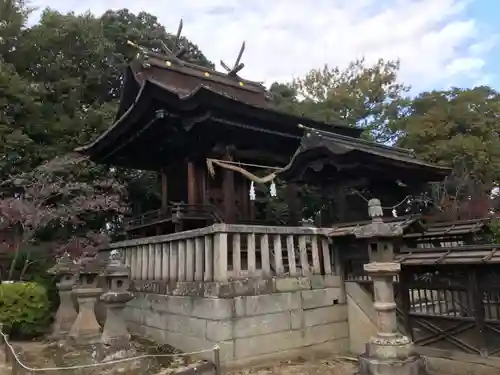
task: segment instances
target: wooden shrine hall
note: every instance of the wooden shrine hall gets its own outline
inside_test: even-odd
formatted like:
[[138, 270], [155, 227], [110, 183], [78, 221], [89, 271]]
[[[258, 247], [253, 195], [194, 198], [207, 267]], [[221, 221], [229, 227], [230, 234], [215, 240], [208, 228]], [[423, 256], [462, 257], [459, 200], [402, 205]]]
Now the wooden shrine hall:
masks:
[[[233, 67], [222, 73], [182, 60], [183, 49], [166, 50], [161, 54], [130, 43], [139, 50], [138, 57], [129, 64], [125, 73], [121, 99], [114, 124], [92, 143], [76, 150], [99, 164], [141, 170], [155, 171], [161, 174], [161, 207], [129, 219], [125, 225], [127, 232], [133, 236], [156, 235], [203, 227], [215, 223], [244, 224], [259, 223], [259, 202], [251, 199], [249, 193], [252, 183], [247, 177], [230, 169], [218, 168], [217, 174], [210, 174], [207, 168], [207, 159], [243, 166], [251, 173], [260, 173], [265, 166], [276, 167], [275, 176], [289, 182], [285, 188], [291, 226], [298, 223], [297, 184], [305, 182], [315, 183], [319, 181], [351, 181], [358, 185], [394, 183], [395, 175], [404, 185], [413, 186], [429, 181], [441, 181], [450, 171], [417, 160], [407, 151], [380, 145], [360, 139], [362, 129], [342, 125], [321, 123], [307, 118], [294, 116], [273, 110], [268, 92], [262, 84], [241, 78], [238, 73], [244, 65], [240, 61], [244, 45]], [[364, 173], [362, 181], [358, 177]]]

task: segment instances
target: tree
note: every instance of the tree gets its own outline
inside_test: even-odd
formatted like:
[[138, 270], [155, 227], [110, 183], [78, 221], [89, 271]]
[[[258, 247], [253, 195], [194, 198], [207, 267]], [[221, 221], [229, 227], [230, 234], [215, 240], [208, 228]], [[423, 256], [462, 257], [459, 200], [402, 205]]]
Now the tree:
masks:
[[35, 159], [40, 161], [40, 157], [34, 156], [33, 140], [30, 136], [26, 126], [20, 126], [20, 124], [37, 124], [40, 119], [40, 113], [41, 99], [40, 94], [36, 86], [34, 86], [17, 74], [13, 66], [4, 62], [0, 58], [0, 181], [6, 179], [9, 175], [14, 174], [20, 171], [26, 171], [36, 166], [31, 161]]
[[[75, 155], [66, 155], [52, 160], [27, 173], [20, 174], [12, 179], [2, 183], [3, 190], [0, 196], [0, 231], [11, 234], [9, 244], [15, 255], [10, 269], [9, 279], [11, 279], [22, 246], [39, 242], [50, 242], [55, 251], [62, 249], [76, 251], [94, 249], [108, 239], [111, 232], [110, 228], [126, 211], [126, 191], [123, 186], [111, 176], [103, 178], [98, 166], [94, 166], [83, 157]], [[21, 275], [21, 279], [30, 264], [30, 255], [28, 252]]]
[[483, 86], [470, 89], [455, 88], [444, 91], [424, 92], [408, 102], [402, 111], [403, 115], [391, 123], [391, 129], [398, 137], [397, 145], [412, 149], [419, 158], [435, 163], [452, 167], [455, 172], [437, 189], [439, 193], [435, 199], [444, 215], [454, 219], [484, 216], [489, 214], [495, 201], [491, 199], [491, 190], [500, 182], [500, 122], [500, 94], [492, 88]]
[[397, 75], [399, 68], [399, 62], [379, 60], [376, 64], [368, 67], [363, 59], [351, 63], [343, 70], [337, 67], [333, 68], [326, 66], [322, 69], [313, 69], [302, 78], [295, 79], [292, 84], [287, 86], [275, 84], [271, 87], [275, 104], [278, 109], [307, 116], [320, 121], [364, 127], [372, 137], [379, 141], [384, 142], [390, 141], [392, 134], [387, 132], [387, 126], [390, 120], [398, 115], [401, 102], [409, 88], [397, 82]]
[[422, 93], [409, 103], [405, 110], [405, 116], [393, 122], [391, 126], [393, 130], [398, 133], [398, 145], [412, 149], [420, 157], [431, 162], [454, 167], [458, 166], [475, 178], [484, 182], [487, 188], [491, 188], [496, 181], [500, 181], [500, 121], [500, 94], [490, 87], [478, 87], [471, 89], [460, 89], [456, 88], [446, 91], [436, 91]]
[[[63, 14], [46, 8], [37, 24], [28, 27], [24, 24], [25, 18], [18, 18], [8, 24], [18, 25], [15, 39], [10, 38], [12, 47], [0, 72], [0, 121], [0, 181], [31, 170], [44, 161], [71, 151], [75, 148], [93, 140], [113, 123], [121, 90], [124, 68], [138, 52], [127, 44], [127, 40], [147, 46], [158, 45], [160, 39], [172, 47], [174, 36], [166, 31], [154, 16], [143, 12], [136, 15], [125, 9], [105, 12], [100, 18], [88, 13], [80, 15], [71, 13]], [[133, 198], [141, 202], [135, 206], [147, 207], [157, 200], [156, 194], [146, 194], [157, 184], [156, 177], [147, 172], [117, 170], [118, 177], [125, 181], [130, 181], [129, 188]], [[213, 67], [212, 63], [205, 57], [196, 45], [182, 37], [188, 48], [185, 58], [202, 65]], [[26, 14], [30, 11], [20, 2], [14, 14]], [[103, 168], [101, 173], [106, 174], [110, 171]], [[4, 111], [7, 102], [10, 110]]]
[[[39, 119], [30, 122], [16, 121], [16, 125], [33, 145], [32, 153], [33, 163], [28, 163], [31, 168], [39, 164], [41, 160], [47, 160], [72, 150], [76, 147], [91, 141], [108, 128], [113, 122], [120, 94], [124, 69], [138, 52], [126, 44], [129, 39], [137, 43], [148, 45], [155, 44], [160, 39], [171, 45], [174, 37], [151, 15], [143, 12], [135, 15], [127, 10], [109, 11], [98, 18], [89, 13], [78, 15], [72, 13], [64, 14], [46, 8], [42, 14], [39, 23], [27, 28], [20, 28], [20, 36], [16, 38], [13, 50], [4, 60], [12, 65], [19, 76], [38, 91], [39, 101], [44, 104], [39, 107]], [[213, 66], [194, 44], [184, 39], [188, 47], [187, 58], [200, 64]], [[25, 8], [20, 8], [22, 15], [26, 12]]]
[[30, 8], [26, 7], [25, 1], [21, 0], [0, 0], [0, 55], [4, 58], [15, 49], [20, 34], [30, 12]]

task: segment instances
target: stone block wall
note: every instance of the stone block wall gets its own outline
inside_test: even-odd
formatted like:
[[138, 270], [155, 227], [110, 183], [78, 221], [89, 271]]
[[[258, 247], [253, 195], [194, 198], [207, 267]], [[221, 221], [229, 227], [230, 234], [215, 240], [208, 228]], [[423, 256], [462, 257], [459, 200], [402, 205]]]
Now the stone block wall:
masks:
[[[134, 300], [130, 302], [126, 310], [126, 318], [132, 332], [175, 347], [186, 352], [208, 349], [219, 343], [221, 349], [221, 359], [225, 362], [251, 362], [255, 360], [285, 358], [348, 352], [349, 338], [346, 300], [339, 276], [310, 276], [268, 280], [268, 285], [262, 294], [216, 297], [207, 297], [203, 295], [174, 295], [139, 292]], [[227, 290], [242, 290], [237, 287], [231, 287]], [[206, 353], [205, 358], [210, 358], [212, 353]]]

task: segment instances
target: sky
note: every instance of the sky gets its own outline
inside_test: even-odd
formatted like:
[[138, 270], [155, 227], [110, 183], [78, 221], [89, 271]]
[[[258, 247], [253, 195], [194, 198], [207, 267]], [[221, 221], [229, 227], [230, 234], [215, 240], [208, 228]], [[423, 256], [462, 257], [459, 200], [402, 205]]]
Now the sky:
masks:
[[246, 48], [242, 61], [246, 66], [241, 74], [244, 78], [263, 82], [286, 81], [302, 76], [310, 70], [324, 65], [344, 67], [351, 61], [363, 57], [370, 63], [380, 59], [401, 59], [400, 81], [411, 85], [415, 91], [447, 88], [451, 86], [467, 87], [484, 84], [500, 89], [500, 24], [500, 0], [163, 0], [159, 1], [115, 0], [32, 0], [32, 5], [42, 8], [49, 6], [60, 11], [81, 13], [89, 10], [98, 16], [108, 9], [127, 8], [133, 12], [146, 11], [157, 16], [168, 31], [175, 33], [180, 19], [184, 22], [183, 35], [198, 45], [209, 59], [217, 63], [222, 59], [230, 65], [234, 62], [242, 42], [246, 40]]

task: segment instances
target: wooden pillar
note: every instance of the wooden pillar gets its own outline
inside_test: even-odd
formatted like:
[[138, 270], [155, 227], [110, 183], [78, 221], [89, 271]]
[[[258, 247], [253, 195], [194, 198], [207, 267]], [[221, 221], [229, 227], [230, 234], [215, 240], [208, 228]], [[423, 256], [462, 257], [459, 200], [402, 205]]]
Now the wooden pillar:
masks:
[[[226, 223], [234, 223], [235, 219], [235, 191], [234, 176], [234, 172], [229, 170], [225, 169], [223, 179], [223, 203], [225, 219]], [[232, 157], [228, 149], [223, 160], [232, 161]]]
[[336, 214], [337, 222], [345, 222], [347, 219], [347, 212], [348, 208], [346, 203], [346, 195], [345, 190], [346, 192], [345, 186], [341, 185], [336, 187], [335, 186], [334, 192], [335, 202]]
[[254, 223], [256, 219], [256, 210], [255, 201], [250, 201], [249, 213], [250, 219], [251, 222]]
[[201, 181], [201, 185], [200, 183], [201, 189], [201, 193], [200, 191], [201, 199], [201, 203], [204, 205], [208, 205], [209, 203], [208, 181], [207, 170], [202, 166], [200, 166], [199, 173], [199, 174]]
[[248, 221], [252, 220], [251, 219], [250, 210], [249, 205], [250, 207], [249, 188], [249, 182], [244, 176], [240, 185], [239, 196], [240, 194], [241, 206], [242, 216], [243, 220]]
[[161, 209], [165, 211], [166, 210], [168, 205], [167, 188], [167, 176], [164, 170], [161, 173]]
[[286, 187], [285, 197], [289, 212], [289, 225], [294, 226], [298, 225], [300, 218], [300, 208], [298, 192], [298, 186], [294, 183], [289, 183]]
[[197, 199], [196, 188], [197, 184], [196, 179], [196, 170], [195, 165], [193, 162], [189, 161], [187, 164], [187, 177], [188, 199], [188, 204], [192, 205], [197, 204]]

